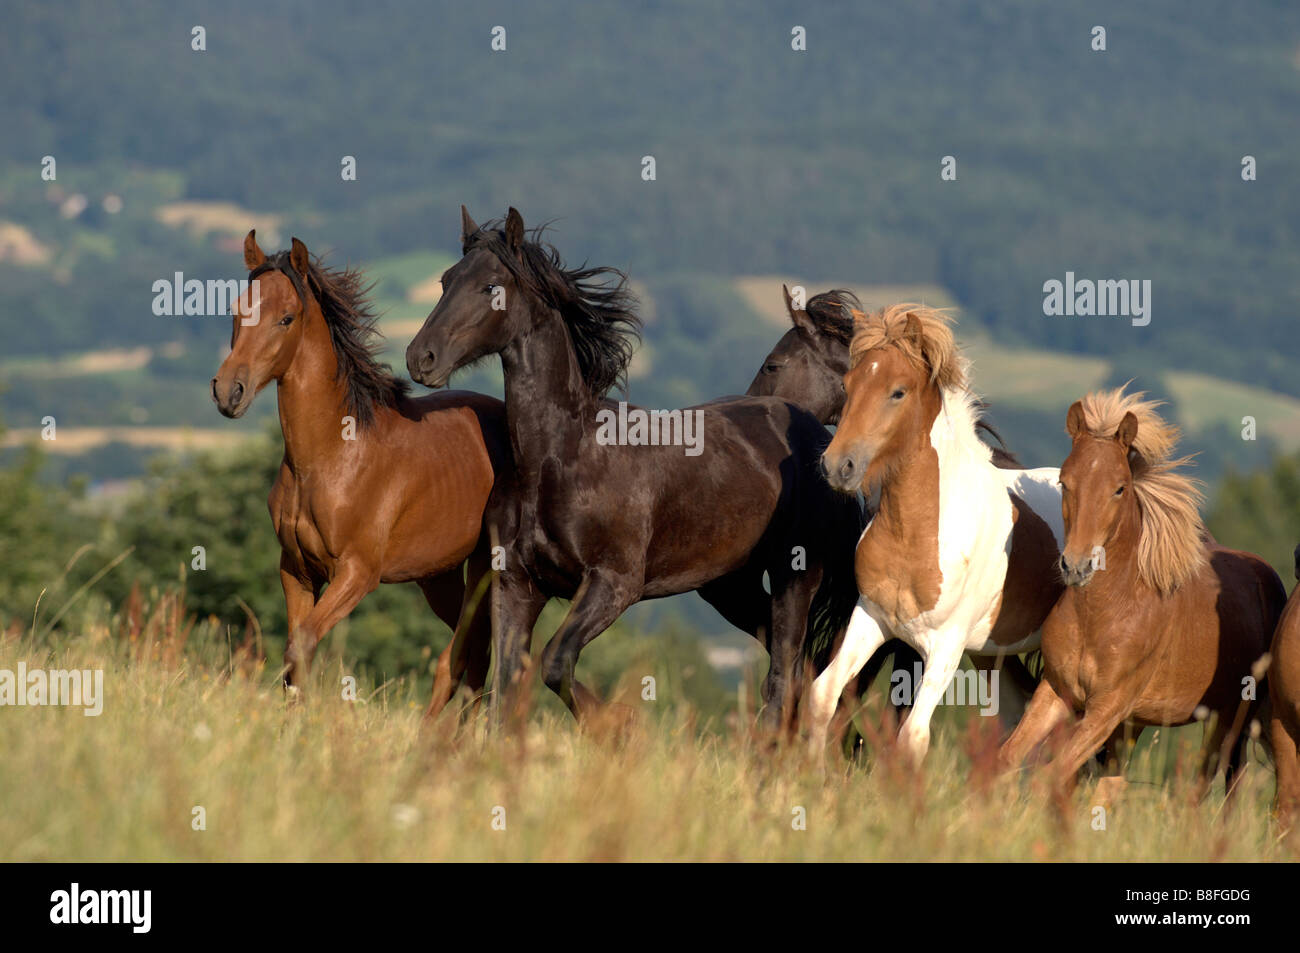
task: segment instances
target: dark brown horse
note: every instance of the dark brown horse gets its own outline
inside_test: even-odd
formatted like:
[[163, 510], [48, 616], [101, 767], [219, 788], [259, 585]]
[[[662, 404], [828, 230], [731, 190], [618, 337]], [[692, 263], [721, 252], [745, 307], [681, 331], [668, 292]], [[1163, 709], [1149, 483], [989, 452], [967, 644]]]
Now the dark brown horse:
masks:
[[[373, 320], [358, 271], [325, 269], [295, 237], [291, 250], [267, 258], [250, 230], [243, 247], [251, 285], [234, 307], [231, 351], [211, 383], [212, 396], [223, 416], [240, 418], [263, 387], [276, 381], [285, 450], [268, 505], [281, 548], [280, 573], [288, 612], [287, 679], [291, 687], [303, 684], [320, 640], [380, 583], [417, 582], [435, 613], [457, 633], [439, 661], [431, 714], [437, 713], [463, 675], [474, 688], [486, 682], [489, 612], [461, 612], [474, 601], [489, 561], [482, 520], [496, 474], [509, 465], [502, 402], [482, 395], [454, 392], [411, 399], [404, 383], [373, 359]], [[468, 586], [461, 567], [468, 560]]]
[[1025, 715], [1000, 755], [1007, 766], [1017, 766], [1060, 723], [1072, 724], [1063, 747], [1051, 765], [1055, 788], [1061, 796], [1073, 789], [1079, 768], [1125, 726], [1182, 725], [1212, 717], [1201, 765], [1200, 789], [1203, 794], [1219, 767], [1231, 792], [1248, 735], [1243, 729], [1262, 699], [1251, 689], [1253, 668], [1267, 650], [1286, 597], [1276, 573], [1258, 556], [1217, 546], [1207, 535], [1199, 516], [1200, 490], [1181, 470], [1186, 460], [1171, 457], [1178, 431], [1155, 412], [1159, 404], [1119, 390], [1091, 394], [1071, 407], [1066, 420], [1073, 447], [1060, 472], [1065, 536], [1059, 567], [1067, 587], [1044, 623], [1041, 635], [1046, 672]]
[[[515, 469], [510, 497], [518, 501], [514, 523], [506, 528], [507, 562], [493, 599], [494, 708], [500, 711], [520, 669], [537, 615], [548, 597], [572, 598], [570, 611], [542, 655], [542, 678], [578, 718], [595, 708], [598, 700], [573, 679], [579, 652], [636, 601], [696, 590], [738, 628], [764, 638], [771, 660], [763, 689], [765, 725], [787, 728], [797, 695], [810, 610], [822, 637], [837, 631], [853, 602], [852, 581], [845, 571], [863, 519], [857, 503], [831, 494], [816, 470], [827, 432], [809, 412], [777, 399], [732, 398], [660, 415], [676, 415], [681, 430], [691, 421], [701, 443], [693, 449], [672, 439], [644, 440], [611, 432], [612, 422], [646, 412], [604, 400], [604, 394], [624, 373], [639, 324], [622, 274], [611, 269], [566, 269], [554, 249], [526, 233], [521, 216], [512, 208], [505, 221], [479, 228], [462, 208], [463, 258], [443, 275], [444, 295], [407, 350], [411, 377], [430, 386], [443, 386], [457, 368], [500, 353], [505, 378], [507, 417]], [[770, 579], [770, 598], [760, 584], [765, 571]]]

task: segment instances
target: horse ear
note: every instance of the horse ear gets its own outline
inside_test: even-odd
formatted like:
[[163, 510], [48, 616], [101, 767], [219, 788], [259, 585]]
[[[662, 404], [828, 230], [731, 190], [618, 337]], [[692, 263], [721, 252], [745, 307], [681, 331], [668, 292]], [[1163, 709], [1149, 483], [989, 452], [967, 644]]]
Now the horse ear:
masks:
[[513, 249], [517, 249], [523, 244], [525, 228], [522, 216], [512, 205], [509, 210], [506, 218], [505, 231], [508, 246]]
[[1115, 438], [1123, 450], [1127, 452], [1133, 444], [1138, 432], [1138, 420], [1131, 411], [1126, 413], [1117, 430]]
[[815, 327], [806, 309], [796, 308], [794, 304], [794, 300], [787, 287], [784, 283], [782, 287], [785, 304], [790, 318], [794, 327], [805, 330], [810, 333], [815, 333]]
[[932, 380], [939, 370], [933, 366], [932, 355], [928, 347], [923, 325], [919, 317], [913, 312], [908, 312], [904, 328], [904, 337], [915, 345], [924, 362], [930, 371]]
[[308, 276], [309, 272], [309, 255], [308, 250], [304, 243], [295, 237], [291, 241], [291, 246], [290, 261], [295, 270], [304, 278]]
[[922, 349], [925, 341], [924, 329], [920, 319], [914, 312], [909, 312], [906, 317], [904, 331], [904, 336], [916, 344], [918, 349]]
[[479, 231], [479, 227], [470, 216], [466, 207], [462, 204], [461, 209], [462, 214], [461, 233], [462, 246], [464, 246], [473, 235]]
[[1067, 414], [1066, 429], [1067, 434], [1073, 439], [1080, 437], [1086, 430], [1085, 419], [1081, 401], [1075, 401], [1071, 406]]
[[254, 271], [266, 261], [266, 256], [257, 244], [255, 236], [255, 229], [251, 229], [243, 241], [244, 261], [248, 271]]

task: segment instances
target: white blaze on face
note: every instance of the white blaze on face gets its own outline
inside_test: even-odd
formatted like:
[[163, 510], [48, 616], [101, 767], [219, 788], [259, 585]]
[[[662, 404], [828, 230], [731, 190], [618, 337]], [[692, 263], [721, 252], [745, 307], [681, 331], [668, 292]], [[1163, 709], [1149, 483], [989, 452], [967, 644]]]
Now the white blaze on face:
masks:
[[878, 367], [878, 362], [873, 362], [870, 367], [870, 371], [873, 375], [877, 371]]

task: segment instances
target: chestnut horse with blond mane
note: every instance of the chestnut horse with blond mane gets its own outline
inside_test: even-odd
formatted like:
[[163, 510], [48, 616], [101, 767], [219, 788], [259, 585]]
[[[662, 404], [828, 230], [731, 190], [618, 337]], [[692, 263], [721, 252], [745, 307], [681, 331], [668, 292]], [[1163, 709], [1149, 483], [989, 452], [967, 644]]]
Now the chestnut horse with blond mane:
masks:
[[[1271, 712], [1269, 735], [1277, 773], [1276, 811], [1283, 824], [1288, 826], [1300, 811], [1300, 594], [1300, 586], [1296, 586], [1277, 626], [1271, 649], [1271, 664], [1268, 677]], [[1295, 550], [1296, 576], [1300, 580], [1300, 546]]]
[[1285, 591], [1275, 572], [1257, 556], [1220, 547], [1208, 536], [1199, 515], [1200, 489], [1182, 470], [1190, 458], [1172, 458], [1179, 431], [1156, 413], [1159, 403], [1119, 390], [1090, 394], [1069, 408], [1066, 430], [1074, 443], [1060, 473], [1066, 538], [1059, 566], [1067, 588], [1044, 624], [1042, 639], [1045, 675], [1022, 721], [1000, 753], [1005, 766], [1016, 767], [1058, 725], [1079, 715], [1051, 766], [1055, 791], [1062, 796], [1072, 791], [1079, 769], [1124, 726], [1178, 726], [1215, 715], [1207, 730], [1198, 786], [1202, 795], [1221, 766], [1231, 792], [1249, 734], [1242, 730], [1264, 693], [1250, 690], [1262, 673], [1251, 670], [1266, 652], [1285, 601]]
[[481, 525], [497, 473], [510, 464], [502, 401], [474, 393], [451, 392], [412, 399], [405, 383], [374, 359], [374, 320], [359, 271], [325, 269], [295, 237], [290, 251], [265, 256], [251, 230], [243, 243], [251, 287], [234, 305], [231, 349], [211, 383], [212, 396], [223, 416], [241, 418], [261, 389], [276, 381], [285, 454], [268, 502], [281, 550], [280, 571], [290, 629], [285, 654], [288, 686], [302, 686], [320, 640], [380, 583], [417, 582], [434, 612], [456, 631], [439, 661], [429, 716], [437, 714], [463, 679], [476, 691], [487, 681], [490, 612], [474, 610], [482, 596], [489, 555]]
[[1037, 649], [1039, 628], [1063, 587], [1055, 569], [1062, 535], [1057, 469], [1005, 470], [994, 465], [991, 448], [978, 438], [979, 401], [970, 390], [968, 364], [957, 349], [946, 314], [923, 306], [902, 304], [868, 315], [856, 311], [849, 370], [845, 378], [846, 400], [837, 433], [823, 455], [823, 466], [831, 486], [846, 493], [880, 493], [875, 517], [862, 534], [855, 553], [855, 570], [860, 596], [841, 644], [812, 687], [808, 709], [810, 742], [818, 756], [823, 752], [828, 725], [842, 691], [888, 638], [900, 638], [920, 652], [926, 666], [911, 709], [899, 732], [906, 751], [919, 761], [928, 749], [932, 715], [965, 655], [1003, 657]]

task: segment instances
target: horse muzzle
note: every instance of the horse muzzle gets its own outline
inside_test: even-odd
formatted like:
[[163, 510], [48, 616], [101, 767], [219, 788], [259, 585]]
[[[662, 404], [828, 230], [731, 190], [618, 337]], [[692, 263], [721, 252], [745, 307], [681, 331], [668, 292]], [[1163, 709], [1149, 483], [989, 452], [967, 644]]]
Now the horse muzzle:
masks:
[[432, 350], [411, 346], [406, 353], [407, 372], [413, 380], [427, 387], [436, 389], [444, 386], [448, 383], [454, 368], [443, 368]]
[[1063, 582], [1068, 586], [1079, 588], [1086, 586], [1092, 579], [1096, 570], [1091, 555], [1078, 559], [1062, 554], [1059, 561], [1059, 566]]
[[251, 394], [250, 390], [244, 381], [237, 378], [227, 385], [223, 385], [220, 376], [213, 378], [211, 382], [211, 393], [218, 410], [225, 417], [235, 419], [242, 417], [251, 401]]
[[862, 486], [870, 459], [860, 453], [832, 454], [829, 450], [820, 457], [820, 469], [828, 484], [837, 491], [851, 494], [857, 492]]

